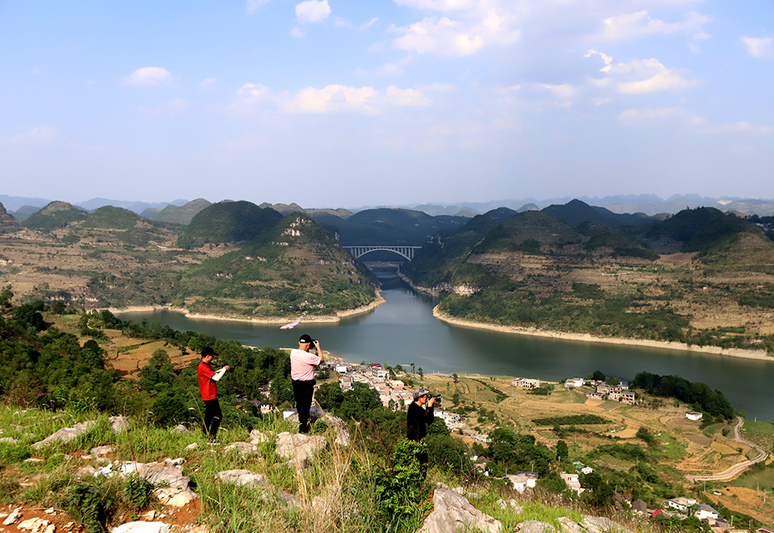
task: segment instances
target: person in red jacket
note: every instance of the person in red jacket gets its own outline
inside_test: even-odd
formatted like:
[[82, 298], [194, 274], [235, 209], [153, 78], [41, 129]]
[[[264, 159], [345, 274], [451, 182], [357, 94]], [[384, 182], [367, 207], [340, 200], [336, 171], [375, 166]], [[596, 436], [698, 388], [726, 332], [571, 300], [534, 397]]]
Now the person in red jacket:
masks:
[[201, 360], [198, 366], [198, 377], [200, 393], [205, 405], [204, 425], [203, 429], [205, 436], [209, 438], [211, 443], [217, 444], [217, 433], [222, 418], [222, 414], [217, 397], [217, 381], [219, 381], [230, 367], [227, 365], [216, 371], [213, 370], [211, 364], [214, 356], [218, 355], [213, 348], [208, 346], [202, 349], [201, 356]]

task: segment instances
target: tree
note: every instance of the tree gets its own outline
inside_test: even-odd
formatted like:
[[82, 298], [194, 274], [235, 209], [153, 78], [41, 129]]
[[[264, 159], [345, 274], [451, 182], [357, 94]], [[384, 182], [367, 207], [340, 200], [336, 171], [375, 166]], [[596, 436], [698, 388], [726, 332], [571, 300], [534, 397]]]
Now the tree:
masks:
[[459, 405], [460, 403], [460, 395], [458, 391], [455, 391], [453, 395], [452, 396], [452, 401], [453, 405]]
[[562, 459], [567, 460], [569, 457], [569, 450], [567, 445], [565, 441], [559, 440], [556, 446], [556, 450], [557, 460], [561, 461]]
[[420, 380], [422, 380], [424, 376], [424, 373], [422, 367], [419, 367], [418, 369], [418, 373], [420, 377]]
[[13, 298], [13, 293], [8, 289], [4, 289], [0, 295], [0, 307], [5, 308], [10, 307], [12, 298]]
[[459, 378], [457, 374], [458, 373], [453, 373], [452, 376], [453, 381], [456, 386], [459, 382]]

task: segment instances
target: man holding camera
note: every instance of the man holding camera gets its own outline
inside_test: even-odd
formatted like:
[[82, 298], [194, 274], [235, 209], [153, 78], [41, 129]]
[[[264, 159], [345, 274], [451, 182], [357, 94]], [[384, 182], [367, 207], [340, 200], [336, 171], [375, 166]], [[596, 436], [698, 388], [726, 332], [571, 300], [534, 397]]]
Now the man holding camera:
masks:
[[[419, 442], [427, 435], [426, 426], [434, 422], [434, 406], [436, 402], [436, 397], [430, 395], [430, 391], [424, 388], [419, 388], [414, 390], [413, 395], [414, 401], [409, 405], [407, 415], [407, 438], [412, 441]], [[423, 473], [426, 475], [428, 460], [427, 452], [423, 451], [417, 455]]]
[[[299, 433], [308, 433], [310, 429], [309, 420], [309, 414], [313, 397], [315, 381], [315, 367], [323, 362], [323, 354], [319, 341], [311, 338], [307, 333], [300, 337], [298, 349], [293, 349], [290, 354], [291, 370], [291, 376], [299, 423]], [[316, 348], [317, 356], [308, 352], [312, 347]]]

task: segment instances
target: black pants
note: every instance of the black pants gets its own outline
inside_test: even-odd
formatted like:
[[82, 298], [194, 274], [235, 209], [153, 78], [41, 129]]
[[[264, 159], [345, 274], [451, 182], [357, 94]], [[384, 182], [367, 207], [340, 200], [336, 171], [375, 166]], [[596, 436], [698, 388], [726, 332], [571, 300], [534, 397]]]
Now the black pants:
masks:
[[299, 421], [299, 433], [306, 433], [310, 430], [309, 421], [309, 414], [312, 402], [314, 390], [315, 380], [303, 381], [292, 380], [294, 394]]
[[222, 417], [222, 413], [219, 405], [218, 398], [212, 400], [204, 401], [205, 406], [204, 425], [204, 434], [212, 439], [216, 438], [218, 430]]

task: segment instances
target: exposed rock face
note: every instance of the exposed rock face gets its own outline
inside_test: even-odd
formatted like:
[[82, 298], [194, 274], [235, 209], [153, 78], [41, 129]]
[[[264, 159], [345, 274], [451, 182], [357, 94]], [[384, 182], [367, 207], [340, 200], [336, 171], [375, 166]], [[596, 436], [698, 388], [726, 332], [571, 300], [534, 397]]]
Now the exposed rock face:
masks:
[[567, 517], [561, 517], [556, 520], [560, 523], [562, 533], [584, 533], [584, 529], [575, 521]]
[[225, 447], [223, 450], [224, 453], [237, 452], [241, 457], [245, 457], [257, 454], [257, 446], [253, 444], [244, 442], [235, 442]]
[[270, 436], [261, 432], [254, 428], [250, 433], [250, 443], [255, 445], [256, 444], [264, 443], [270, 441]]
[[434, 509], [426, 519], [419, 533], [449, 533], [457, 531], [465, 531], [478, 530], [488, 533], [500, 533], [502, 529], [502, 523], [480, 511], [471, 505], [465, 497], [447, 488], [439, 488], [435, 490], [433, 499]]
[[288, 432], [284, 432], [277, 435], [276, 440], [276, 451], [277, 455], [285, 459], [297, 461], [303, 465], [308, 464], [318, 451], [325, 447], [326, 443], [326, 439], [322, 436], [310, 436], [303, 434], [292, 434]]
[[496, 502], [500, 508], [504, 510], [509, 509], [515, 514], [519, 514], [523, 512], [523, 510], [519, 503], [514, 499], [510, 499], [507, 501], [500, 499]]
[[154, 494], [162, 504], [178, 507], [182, 507], [191, 501], [197, 499], [197, 495], [189, 488], [190, 478], [183, 475], [181, 465], [183, 459], [152, 463], [115, 462], [97, 470], [94, 475], [111, 476], [116, 475], [125, 476], [136, 474], [155, 485]]
[[18, 221], [12, 216], [8, 214], [5, 207], [0, 202], [0, 234], [9, 233], [20, 231], [21, 227]]
[[109, 418], [109, 419], [113, 433], [116, 434], [121, 432], [127, 430], [129, 423], [129, 419], [124, 416], [114, 416]]
[[248, 470], [240, 469], [235, 470], [220, 471], [217, 475], [219, 478], [226, 483], [231, 483], [240, 486], [244, 486], [254, 488], [268, 488], [268, 482], [264, 476]]
[[67, 428], [62, 428], [42, 441], [39, 442], [32, 445], [33, 448], [37, 449], [55, 442], [67, 443], [73, 440], [79, 436], [86, 433], [90, 428], [97, 424], [96, 420], [75, 424], [73, 427]]
[[335, 440], [335, 443], [342, 446], [349, 446], [350, 442], [350, 437], [347, 423], [343, 420], [328, 413], [325, 413], [324, 420], [331, 426], [332, 426], [337, 436]]
[[170, 526], [161, 522], [156, 522], [136, 521], [123, 524], [111, 530], [111, 533], [166, 533], [170, 531]]

